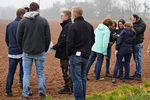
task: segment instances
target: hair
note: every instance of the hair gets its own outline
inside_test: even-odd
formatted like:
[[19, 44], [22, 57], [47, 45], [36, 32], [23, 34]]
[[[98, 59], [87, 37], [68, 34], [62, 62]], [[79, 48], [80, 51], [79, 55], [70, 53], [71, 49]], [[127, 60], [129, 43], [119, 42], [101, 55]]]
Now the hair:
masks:
[[105, 18], [103, 22], [103, 24], [107, 26], [108, 28], [108, 26], [112, 26], [113, 25], [113, 21], [109, 18]]
[[137, 21], [139, 18], [140, 17], [136, 14], [133, 14], [133, 16]]
[[39, 8], [39, 6], [36, 2], [32, 2], [30, 5], [30, 11], [37, 11]]
[[17, 17], [21, 17], [20, 16], [25, 14], [26, 10], [22, 8], [19, 8], [16, 13]]
[[83, 11], [81, 7], [79, 7], [75, 6], [77, 7], [72, 7], [72, 12], [75, 13], [77, 17], [81, 17], [83, 13]]
[[113, 25], [114, 23], [116, 28], [117, 27], [117, 23], [114, 21], [113, 20]]
[[71, 11], [67, 10], [64, 10], [61, 12], [65, 14], [65, 16], [69, 16], [67, 17], [71, 18]]
[[24, 9], [28, 12], [29, 12], [29, 8], [28, 7], [24, 7]]
[[127, 23], [124, 24], [125, 27], [129, 27], [132, 28], [132, 29], [135, 33], [136, 35], [136, 32], [132, 25], [132, 24], [127, 22]]
[[118, 28], [121, 28], [119, 27], [119, 23], [120, 21], [123, 25], [127, 22], [123, 19], [120, 19], [118, 22]]

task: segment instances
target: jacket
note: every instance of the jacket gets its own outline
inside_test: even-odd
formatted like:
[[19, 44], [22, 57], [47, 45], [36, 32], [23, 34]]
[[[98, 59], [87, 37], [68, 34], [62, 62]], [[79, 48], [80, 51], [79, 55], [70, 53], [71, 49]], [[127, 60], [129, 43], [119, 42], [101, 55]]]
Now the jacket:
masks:
[[[93, 26], [89, 23], [86, 21], [85, 21], [83, 17], [78, 17], [74, 19], [74, 23], [71, 25], [70, 25], [67, 36], [67, 52], [68, 56], [70, 56], [75, 55], [80, 56], [84, 58], [88, 59], [91, 51], [91, 48], [94, 42], [94, 35]], [[78, 52], [79, 54], [76, 53]]]
[[71, 19], [69, 19], [60, 24], [62, 26], [62, 30], [59, 37], [57, 44], [56, 43], [53, 47], [54, 51], [55, 49], [56, 51], [55, 57], [63, 60], [68, 60], [68, 57], [66, 53], [66, 40], [68, 29], [69, 27], [72, 23]]
[[133, 46], [135, 43], [135, 38], [136, 40], [135, 32], [131, 29], [133, 28], [126, 27], [128, 28], [123, 29], [120, 34], [119, 38], [117, 39], [116, 50], [126, 53], [132, 53], [133, 51]]
[[135, 29], [136, 33], [136, 44], [143, 43], [144, 38], [144, 34], [146, 27], [146, 25], [144, 21], [140, 18], [141, 19], [137, 22], [133, 23], [133, 28]]
[[110, 32], [109, 28], [105, 25], [103, 24], [99, 24], [97, 28], [96, 28], [94, 33], [95, 35], [95, 42], [93, 46], [92, 47], [92, 51], [97, 52], [95, 53], [100, 53], [104, 55], [107, 55], [107, 49], [110, 37]]
[[24, 52], [30, 54], [38, 54], [45, 51], [46, 52], [48, 50], [51, 39], [50, 34], [50, 30], [49, 25], [46, 19], [40, 16], [39, 17], [39, 13], [35, 11], [31, 11], [33, 12], [28, 12], [24, 14], [24, 17], [20, 22], [18, 26], [17, 35], [17, 41], [19, 46], [22, 50]]
[[17, 43], [16, 38], [18, 24], [21, 19], [20, 17], [16, 17], [16, 19], [14, 21], [7, 25], [6, 32], [5, 41], [8, 47], [9, 54], [17, 55], [18, 54], [22, 54], [22, 52]]

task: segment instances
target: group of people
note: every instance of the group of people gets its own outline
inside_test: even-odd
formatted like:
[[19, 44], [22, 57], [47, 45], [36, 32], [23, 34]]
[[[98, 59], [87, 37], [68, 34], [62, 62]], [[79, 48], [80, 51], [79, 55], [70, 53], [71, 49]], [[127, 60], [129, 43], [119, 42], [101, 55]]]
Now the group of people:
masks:
[[[91, 24], [84, 20], [83, 15], [83, 11], [81, 7], [72, 7], [72, 15], [70, 10], [63, 10], [61, 14], [61, 22], [60, 24], [62, 28], [60, 35], [56, 44], [49, 48], [56, 50], [55, 58], [60, 59], [60, 65], [65, 83], [62, 89], [58, 90], [58, 93], [63, 94], [70, 94], [74, 92], [74, 96], [76, 100], [85, 100], [86, 92], [86, 81], [88, 78], [88, 72], [93, 62], [96, 60], [94, 72], [95, 74], [96, 80], [101, 80], [100, 75], [103, 59], [106, 58], [106, 77], [112, 77], [112, 83], [116, 83], [116, 78], [120, 78], [123, 77], [123, 65], [125, 68], [125, 75], [122, 82], [127, 82], [127, 79], [141, 80], [142, 63], [141, 60], [141, 53], [143, 46], [144, 34], [146, 27], [145, 23], [138, 15], [134, 14], [131, 18], [133, 25], [133, 27], [131, 23], [126, 23], [124, 19], [120, 19], [118, 22], [118, 29], [116, 29], [117, 23], [108, 18], [104, 19], [104, 21], [94, 30]], [[38, 80], [38, 91], [40, 95], [42, 100], [46, 97], [45, 92], [45, 79], [44, 74], [45, 58], [45, 54], [48, 49], [50, 44], [51, 38], [50, 28], [47, 20], [39, 15], [39, 6], [36, 2], [32, 2], [29, 8], [29, 12], [25, 9], [21, 8], [17, 10], [16, 15], [17, 15], [16, 20], [7, 25], [6, 32], [6, 42], [8, 47], [9, 53], [8, 55], [9, 59], [9, 69], [7, 77], [6, 86], [6, 97], [12, 97], [12, 92], [11, 88], [13, 83], [13, 79], [16, 69], [18, 63], [20, 63], [20, 69], [19, 73], [20, 79], [19, 78], [20, 85], [23, 89], [22, 95], [18, 100], [28, 100], [29, 95], [33, 95], [32, 94], [30, 83], [30, 77], [32, 66], [33, 60], [35, 61], [36, 69]], [[117, 59], [115, 67], [113, 77], [110, 73], [109, 70], [111, 55], [111, 46], [116, 42], [116, 53]], [[136, 70], [134, 76], [129, 76], [130, 66], [130, 61], [132, 54], [132, 52], [136, 63]], [[71, 14], [74, 20], [74, 23], [72, 23]], [[119, 68], [119, 74], [117, 77], [118, 70]]]

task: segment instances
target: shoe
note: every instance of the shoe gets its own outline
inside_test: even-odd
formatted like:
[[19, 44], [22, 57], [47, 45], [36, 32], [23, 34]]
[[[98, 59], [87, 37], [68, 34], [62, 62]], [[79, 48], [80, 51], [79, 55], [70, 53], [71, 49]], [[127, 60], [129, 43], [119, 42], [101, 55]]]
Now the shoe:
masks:
[[74, 91], [73, 90], [69, 91], [66, 91], [63, 87], [61, 90], [58, 90], [59, 95], [60, 94], [70, 94]]
[[89, 80], [90, 80], [87, 75], [86, 79]]
[[93, 76], [96, 77], [96, 71], [94, 71]]
[[47, 98], [47, 95], [46, 95], [42, 93], [40, 93], [40, 100], [45, 100], [43, 99]]
[[21, 83], [19, 83], [19, 88], [23, 89], [23, 84]]
[[116, 79], [114, 77], [112, 80], [112, 83], [116, 83]]
[[123, 83], [127, 83], [127, 79], [123, 79], [122, 81]]
[[136, 72], [134, 75], [130, 76], [129, 77], [130, 80], [135, 80], [133, 79], [137, 76]]
[[141, 81], [141, 75], [137, 74], [134, 78], [134, 80]]
[[12, 97], [13, 96], [12, 93], [8, 93], [8, 95], [6, 92], [5, 96], [8, 97]]
[[112, 75], [108, 72], [110, 71], [106, 71], [105, 76], [106, 77], [112, 77]]
[[104, 79], [105, 78], [102, 78], [98, 79], [98, 81], [103, 81]]
[[123, 80], [123, 77], [118, 78], [121, 80]]
[[119, 78], [124, 76], [123, 75], [119, 75], [115, 78]]
[[19, 100], [29, 100], [28, 97], [24, 97], [23, 95], [19, 97]]
[[33, 93], [31, 86], [30, 85], [29, 91], [29, 95], [30, 97]]

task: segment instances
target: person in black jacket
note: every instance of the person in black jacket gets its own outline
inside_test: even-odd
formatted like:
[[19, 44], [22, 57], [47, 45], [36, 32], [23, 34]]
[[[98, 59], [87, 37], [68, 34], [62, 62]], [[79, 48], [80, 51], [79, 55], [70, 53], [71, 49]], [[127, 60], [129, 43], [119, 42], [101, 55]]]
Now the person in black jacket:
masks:
[[70, 25], [67, 36], [67, 44], [66, 49], [67, 47], [67, 53], [69, 57], [70, 67], [71, 71], [71, 75], [74, 87], [74, 96], [76, 100], [85, 100], [86, 92], [86, 66], [88, 61], [89, 55], [90, 57], [91, 48], [94, 42], [94, 35], [93, 26], [91, 24], [84, 20], [84, 18], [82, 16], [83, 11], [82, 8], [78, 7], [73, 7], [72, 10], [72, 14], [74, 19], [74, 23], [71, 25]]
[[127, 82], [128, 76], [129, 78], [130, 64], [130, 60], [132, 55], [134, 43], [135, 43], [135, 38], [136, 38], [135, 34], [135, 30], [134, 30], [132, 25], [129, 23], [125, 23], [124, 27], [125, 25], [125, 27], [121, 32], [119, 37], [117, 41], [116, 50], [115, 54], [117, 55], [117, 61], [115, 66], [114, 71], [112, 82], [112, 83], [116, 83], [116, 78], [119, 66], [121, 65], [122, 59], [124, 56], [125, 58], [125, 75], [123, 81], [123, 82]]
[[6, 31], [6, 35], [5, 40], [8, 47], [9, 55], [8, 53], [9, 61], [9, 69], [7, 77], [6, 86], [6, 96], [10, 97], [12, 96], [12, 92], [11, 88], [13, 84], [13, 80], [16, 69], [18, 63], [20, 64], [19, 77], [20, 88], [21, 86], [22, 88], [23, 73], [22, 58], [22, 52], [17, 43], [16, 38], [17, 29], [19, 22], [23, 17], [24, 13], [26, 12], [25, 9], [20, 8], [20, 9], [17, 10], [16, 14], [17, 16], [15, 20], [7, 25]]
[[130, 79], [139, 80], [141, 80], [141, 75], [142, 67], [141, 54], [144, 43], [143, 45], [144, 35], [144, 33], [146, 28], [146, 24], [145, 23], [137, 14], [133, 14], [130, 19], [131, 19], [131, 20], [133, 23], [133, 28], [135, 29], [136, 33], [136, 42], [134, 46], [134, 50], [133, 55], [136, 65], [136, 70], [134, 75], [130, 77]]
[[24, 96], [19, 97], [19, 100], [24, 100], [28, 99], [29, 94], [30, 82], [30, 77], [32, 66], [33, 60], [35, 61], [36, 69], [38, 80], [38, 94], [39, 92], [42, 100], [45, 96], [45, 79], [44, 75], [45, 59], [45, 52], [48, 50], [51, 39], [50, 34], [50, 30], [49, 25], [46, 19], [40, 16], [39, 15], [39, 6], [37, 3], [33, 2], [30, 5], [30, 12], [25, 13], [23, 17], [24, 17], [19, 23], [17, 33], [17, 41], [20, 48], [23, 52], [23, 73], [24, 71], [23, 80], [23, 90], [22, 95]]
[[63, 76], [65, 83], [64, 88], [60, 90], [58, 90], [58, 93], [63, 94], [68, 93], [72, 93], [73, 91], [73, 85], [71, 77], [69, 62], [68, 55], [67, 57], [66, 50], [66, 39], [69, 26], [72, 24], [71, 17], [71, 12], [68, 10], [64, 10], [63, 12], [62, 10], [61, 17], [62, 23], [60, 25], [62, 26], [62, 30], [59, 37], [57, 44], [56, 44], [53, 46], [51, 46], [51, 49], [57, 50], [56, 51], [55, 57], [59, 59], [60, 59], [60, 66], [62, 69]]

